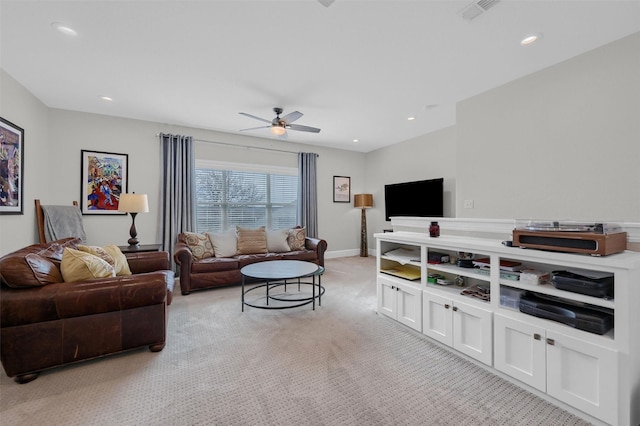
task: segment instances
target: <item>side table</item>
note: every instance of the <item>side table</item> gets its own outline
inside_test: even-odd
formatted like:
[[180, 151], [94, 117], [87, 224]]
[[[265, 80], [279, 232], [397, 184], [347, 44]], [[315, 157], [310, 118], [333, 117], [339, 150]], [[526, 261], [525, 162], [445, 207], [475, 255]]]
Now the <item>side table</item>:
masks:
[[147, 245], [129, 246], [128, 245], [122, 246], [118, 246], [123, 253], [136, 253], [147, 252], [160, 251], [162, 244], [145, 244]]

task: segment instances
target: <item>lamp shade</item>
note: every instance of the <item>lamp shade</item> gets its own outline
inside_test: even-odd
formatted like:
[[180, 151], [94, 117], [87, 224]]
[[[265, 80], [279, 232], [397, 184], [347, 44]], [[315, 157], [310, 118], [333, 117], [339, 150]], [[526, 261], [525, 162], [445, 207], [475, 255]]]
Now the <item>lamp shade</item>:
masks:
[[148, 199], [147, 194], [134, 194], [136, 193], [128, 194], [125, 193], [120, 195], [119, 203], [118, 207], [118, 211], [123, 212], [132, 213], [149, 212], [148, 203]]
[[354, 207], [359, 208], [369, 208], [373, 207], [373, 198], [372, 194], [355, 194], [354, 197]]

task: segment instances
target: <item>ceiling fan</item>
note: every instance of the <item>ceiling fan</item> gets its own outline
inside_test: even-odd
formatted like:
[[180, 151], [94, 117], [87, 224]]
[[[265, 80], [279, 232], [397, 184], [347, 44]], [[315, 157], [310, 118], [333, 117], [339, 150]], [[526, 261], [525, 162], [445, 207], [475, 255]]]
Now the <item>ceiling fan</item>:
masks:
[[243, 129], [239, 131], [257, 130], [256, 129], [270, 128], [272, 133], [279, 136], [283, 136], [286, 132], [287, 129], [306, 132], [319, 133], [321, 129], [313, 127], [295, 124], [292, 123], [302, 117], [303, 113], [296, 111], [287, 114], [282, 117], [279, 116], [283, 113], [283, 109], [279, 107], [274, 107], [273, 110], [277, 116], [273, 120], [269, 120], [246, 113], [240, 112], [239, 114], [264, 122], [269, 123], [269, 125]]

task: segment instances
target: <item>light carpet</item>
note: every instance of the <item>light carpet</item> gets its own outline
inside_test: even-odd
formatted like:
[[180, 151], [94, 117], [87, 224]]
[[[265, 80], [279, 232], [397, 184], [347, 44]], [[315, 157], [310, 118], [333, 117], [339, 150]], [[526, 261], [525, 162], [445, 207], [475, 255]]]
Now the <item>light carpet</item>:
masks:
[[327, 288], [320, 307], [313, 311], [310, 305], [290, 310], [269, 311], [248, 307], [241, 313], [240, 286], [203, 291], [182, 297], [178, 291], [169, 310], [167, 347], [161, 352], [155, 353], [142, 349], [47, 371], [31, 383], [19, 385], [2, 373], [0, 380], [0, 424], [6, 425], [587, 425], [584, 421], [430, 341], [427, 337], [376, 313], [375, 258], [350, 257], [327, 260], [322, 284]]

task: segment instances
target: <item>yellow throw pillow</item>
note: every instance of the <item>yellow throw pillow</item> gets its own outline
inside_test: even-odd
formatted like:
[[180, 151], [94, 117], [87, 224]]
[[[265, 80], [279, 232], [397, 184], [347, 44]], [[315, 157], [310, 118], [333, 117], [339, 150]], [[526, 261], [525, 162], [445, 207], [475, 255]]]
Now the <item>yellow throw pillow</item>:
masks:
[[92, 254], [104, 260], [111, 265], [115, 267], [115, 260], [107, 251], [100, 247], [96, 246], [78, 245], [77, 249], [84, 252]]
[[114, 268], [104, 260], [94, 255], [82, 251], [69, 248], [65, 248], [63, 254], [61, 264], [61, 270], [62, 276], [65, 282], [79, 281], [98, 278], [112, 277], [116, 276]]
[[265, 227], [263, 226], [259, 228], [255, 229], [244, 228], [237, 226], [237, 254], [263, 254], [267, 253], [267, 241]]
[[102, 247], [106, 252], [111, 255], [115, 262], [114, 268], [117, 276], [133, 275], [129, 267], [127, 259], [118, 246], [112, 244]]

